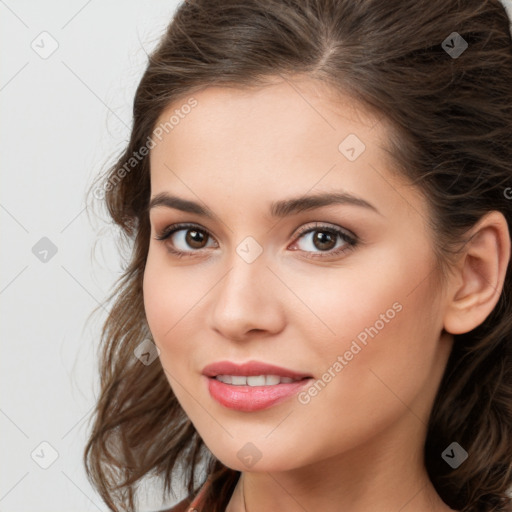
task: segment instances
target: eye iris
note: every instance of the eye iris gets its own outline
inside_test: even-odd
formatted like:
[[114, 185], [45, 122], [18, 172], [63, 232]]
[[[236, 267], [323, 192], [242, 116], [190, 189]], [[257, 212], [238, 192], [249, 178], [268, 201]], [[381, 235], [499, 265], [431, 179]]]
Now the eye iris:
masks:
[[[322, 249], [327, 250], [331, 249], [335, 246], [336, 242], [336, 236], [331, 233], [324, 231], [316, 231], [313, 238], [313, 242], [318, 249]], [[322, 244], [328, 244], [328, 247], [322, 246]], [[320, 246], [317, 245], [319, 242]]]
[[203, 246], [200, 244], [206, 240], [206, 238], [205, 234], [197, 230], [191, 229], [190, 228], [187, 232], [186, 237], [186, 241], [188, 245], [194, 248], [200, 248]]
[[[337, 234], [325, 230], [323, 231], [318, 230], [314, 232], [313, 243], [318, 250], [331, 250], [336, 244]], [[200, 230], [194, 229], [188, 229], [186, 231], [185, 242], [191, 247], [195, 249], [199, 249], [203, 247], [208, 235]]]

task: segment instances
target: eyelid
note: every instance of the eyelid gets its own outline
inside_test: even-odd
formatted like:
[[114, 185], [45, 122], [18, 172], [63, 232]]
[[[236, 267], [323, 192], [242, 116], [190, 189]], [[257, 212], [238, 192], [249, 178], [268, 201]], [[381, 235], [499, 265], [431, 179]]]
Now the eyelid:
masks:
[[185, 229], [196, 229], [205, 233], [210, 237], [214, 239], [213, 235], [211, 234], [209, 230], [203, 227], [198, 224], [192, 223], [188, 223], [177, 223], [166, 226], [155, 238], [160, 241], [163, 241], [176, 232]]
[[301, 227], [294, 232], [295, 239], [302, 235], [309, 232], [317, 230], [321, 230], [322, 228], [326, 230], [330, 229], [336, 232], [343, 232], [346, 236], [351, 238], [357, 241], [358, 238], [354, 233], [347, 229], [336, 225], [325, 222], [317, 221], [312, 225], [309, 223]]

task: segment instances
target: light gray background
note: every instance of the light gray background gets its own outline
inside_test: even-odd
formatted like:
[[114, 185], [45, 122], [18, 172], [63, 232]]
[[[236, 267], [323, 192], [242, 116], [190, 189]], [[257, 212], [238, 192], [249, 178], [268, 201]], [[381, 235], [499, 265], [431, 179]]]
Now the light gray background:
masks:
[[[91, 217], [84, 210], [86, 189], [123, 146], [130, 133], [132, 99], [146, 63], [146, 52], [152, 49], [171, 18], [178, 2], [174, 0], [92, 0], [54, 1], [2, 0], [0, 4], [0, 42], [3, 54], [0, 67], [1, 151], [0, 221], [2, 236], [0, 256], [1, 357], [0, 418], [0, 512], [71, 512], [108, 510], [86, 479], [81, 459], [88, 429], [87, 421], [99, 389], [96, 362], [96, 350], [103, 310], [86, 323], [91, 310], [103, 302], [121, 267], [111, 236], [99, 218]], [[57, 247], [57, 254], [33, 254], [32, 247], [45, 236]], [[39, 443], [46, 441], [58, 452], [58, 458], [45, 470], [36, 463], [51, 463], [52, 450]], [[162, 505], [157, 492], [154, 500], [150, 500], [139, 510], [156, 510]], [[47, 58], [54, 42], [42, 32], [47, 31], [58, 44], [57, 50]], [[30, 47], [33, 43], [44, 59]]]
[[[146, 65], [146, 52], [151, 50], [169, 22], [178, 2], [174, 0], [74, 0], [70, 1], [0, 0], [0, 42], [3, 56], [0, 67], [1, 151], [0, 221], [2, 232], [0, 259], [1, 354], [0, 437], [0, 512], [107, 511], [86, 479], [81, 459], [88, 429], [87, 422], [99, 389], [95, 354], [103, 315], [101, 311], [87, 322], [90, 312], [103, 302], [121, 267], [112, 236], [100, 219], [89, 218], [85, 209], [85, 192], [95, 175], [106, 167], [128, 139], [134, 91]], [[139, 510], [156, 510], [161, 507], [158, 493], [148, 493]], [[45, 236], [57, 247], [54, 256], [45, 245], [35, 246]], [[51, 462], [54, 449], [59, 457], [45, 470], [41, 466]], [[512, 0], [504, 1], [512, 14]], [[59, 46], [51, 55], [47, 55], [55, 44]]]

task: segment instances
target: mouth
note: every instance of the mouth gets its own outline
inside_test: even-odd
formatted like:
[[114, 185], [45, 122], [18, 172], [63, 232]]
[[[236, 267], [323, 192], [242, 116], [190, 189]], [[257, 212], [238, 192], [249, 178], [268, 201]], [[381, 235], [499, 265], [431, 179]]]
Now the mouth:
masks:
[[[267, 385], [265, 384], [259, 384], [264, 376], [266, 384], [267, 376], [272, 385], [276, 384], [275, 377], [285, 379], [285, 383], [290, 382], [286, 379], [299, 380], [305, 378], [312, 377], [311, 375], [283, 367], [258, 361], [251, 361], [239, 364], [229, 361], [220, 361], [208, 365], [203, 368], [202, 374], [208, 377], [223, 377], [232, 378], [232, 384], [237, 385], [237, 377], [243, 377], [247, 380], [256, 377], [261, 380], [255, 381], [259, 383], [254, 385]], [[242, 380], [239, 384], [242, 385]], [[251, 385], [249, 381], [248, 385]]]
[[279, 384], [287, 384], [299, 381], [304, 379], [294, 379], [290, 377], [285, 377], [277, 375], [262, 375], [254, 376], [232, 375], [218, 375], [213, 378], [221, 382], [235, 386], [250, 386], [254, 387], [259, 386], [271, 386]]
[[226, 408], [233, 409], [244, 412], [252, 412], [268, 408], [289, 399], [301, 390], [305, 386], [312, 381], [312, 376], [292, 370], [256, 361], [240, 364], [225, 361], [211, 364], [204, 368], [202, 373], [206, 378], [207, 387], [211, 397]]

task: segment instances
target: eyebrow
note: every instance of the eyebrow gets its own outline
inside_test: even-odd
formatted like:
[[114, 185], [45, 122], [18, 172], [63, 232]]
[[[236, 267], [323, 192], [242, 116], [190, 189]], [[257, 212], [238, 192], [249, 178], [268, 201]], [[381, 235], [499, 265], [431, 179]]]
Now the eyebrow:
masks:
[[[281, 218], [305, 211], [335, 204], [351, 205], [365, 208], [371, 210], [380, 215], [382, 215], [375, 206], [363, 199], [342, 191], [336, 192], [322, 193], [306, 196], [281, 200], [271, 203], [270, 208], [270, 217]], [[216, 218], [211, 210], [204, 206], [198, 203], [165, 193], [160, 193], [152, 198], [147, 209], [163, 206], [203, 216], [210, 219]]]

